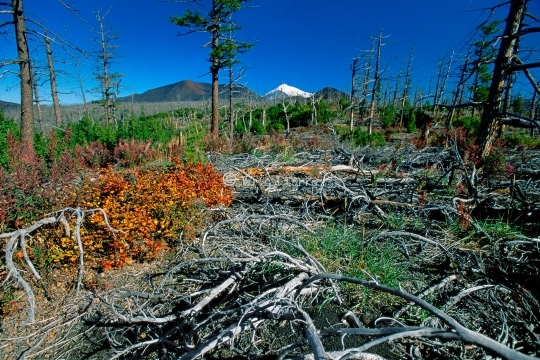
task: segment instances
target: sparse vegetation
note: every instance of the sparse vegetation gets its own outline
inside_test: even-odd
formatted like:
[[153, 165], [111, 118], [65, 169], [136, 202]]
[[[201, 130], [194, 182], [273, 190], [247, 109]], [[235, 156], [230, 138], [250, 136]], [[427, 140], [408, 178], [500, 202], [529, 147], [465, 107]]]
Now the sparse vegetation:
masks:
[[[262, 123], [253, 121], [249, 132], [241, 131], [233, 138], [208, 138], [205, 117], [196, 122], [187, 120], [188, 109], [149, 116], [131, 117], [117, 127], [92, 122], [88, 119], [36, 138], [34, 158], [22, 157], [15, 126], [6, 131], [6, 164], [2, 169], [3, 190], [15, 186], [16, 192], [3, 191], [2, 230], [6, 232], [26, 227], [55, 209], [70, 207], [99, 208], [104, 210], [108, 220], [99, 214], [87, 215], [80, 232], [87, 275], [82, 278], [81, 287], [87, 291], [116, 293], [115, 273], [138, 264], [158, 263], [162, 266], [181, 266], [187, 258], [200, 259], [202, 264], [217, 262], [224, 272], [246, 266], [251, 260], [239, 261], [236, 248], [244, 255], [251, 251], [242, 244], [258, 243], [288, 255], [264, 255], [266, 260], [248, 270], [235, 296], [242, 299], [245, 290], [255, 297], [262, 296], [254, 285], [274, 278], [276, 289], [296, 275], [283, 259], [295, 259], [297, 265], [308, 254], [320, 264], [320, 270], [312, 270], [311, 276], [329, 273], [356, 281], [342, 281], [331, 290], [322, 290], [309, 313], [312, 317], [335, 316], [347, 309], [357, 313], [363, 326], [371, 326], [381, 315], [400, 314], [399, 321], [415, 326], [424, 326], [437, 317], [423, 307], [410, 308], [402, 298], [353, 282], [362, 281], [418, 293], [431, 283], [459, 274], [458, 269], [476, 266], [465, 252], [490, 250], [506, 261], [500, 246], [516, 241], [530, 241], [528, 235], [537, 231], [528, 221], [518, 226], [509, 220], [524, 215], [524, 202], [514, 197], [513, 213], [490, 217], [476, 211], [481, 207], [453, 199], [473, 196], [488, 186], [498, 186], [518, 172], [507, 149], [496, 150], [482, 162], [476, 148], [466, 139], [468, 119], [457, 118], [460, 127], [433, 135], [433, 142], [439, 137], [455, 142], [458, 152], [442, 147], [435, 152], [412, 149], [405, 142], [388, 144], [381, 129], [370, 134], [358, 128], [350, 135], [344, 120], [338, 118], [316, 126], [297, 122], [289, 135], [276, 131], [276, 124], [284, 124], [278, 107], [266, 109], [267, 126], [262, 132]], [[53, 226], [40, 228], [26, 246], [27, 255], [38, 272], [52, 279], [63, 271], [73, 271], [82, 257], [73, 234], [66, 236], [64, 227]], [[2, 316], [7, 320], [28, 308], [20, 291], [14, 283], [0, 300]], [[448, 289], [430, 293], [425, 299], [442, 308], [452, 299], [449, 294], [462, 291], [462, 278]], [[354, 169], [370, 167], [371, 176], [362, 181], [364, 175], [328, 172], [328, 164], [346, 164]], [[199, 278], [202, 284], [214, 278], [201, 267], [188, 265], [182, 276]], [[352, 137], [354, 148], [361, 146], [367, 153], [354, 155], [334, 144]], [[296, 104], [289, 109], [290, 120], [295, 118], [307, 120], [311, 110]], [[127, 322], [128, 329], [154, 336], [158, 328]], [[172, 309], [159, 290], [153, 303], [158, 309]], [[534, 274], [534, 270], [519, 261], [512, 274]], [[24, 253], [14, 252], [15, 267], [24, 267]], [[141, 298], [140, 287], [133, 285], [131, 302]], [[498, 273], [490, 258], [485, 260], [491, 276]], [[74, 280], [63, 285], [67, 293], [78, 286]], [[506, 196], [512, 194], [512, 184], [497, 191]], [[298, 167], [298, 162], [310, 165], [314, 158], [318, 168]], [[276, 227], [275, 222], [290, 221], [296, 231], [282, 224]], [[231, 263], [218, 260], [225, 250], [228, 254]], [[448, 173], [445, 163], [461, 163]], [[111, 329], [121, 342], [126, 333]], [[385, 129], [395, 136], [403, 136], [399, 129]], [[4, 258], [0, 258], [3, 263], [0, 276], [7, 277]], [[214, 300], [226, 307], [228, 299], [219, 297]], [[465, 181], [476, 167], [474, 182]], [[103, 302], [98, 311], [108, 313], [107, 304]], [[395, 145], [400, 154], [386, 155]], [[246, 164], [267, 164], [252, 170]], [[261, 112], [256, 108], [251, 115], [257, 120]], [[95, 271], [105, 271], [107, 279], [96, 275]], [[172, 292], [184, 294], [187, 288], [177, 288]], [[210, 164], [229, 175], [222, 177]], [[399, 341], [391, 351], [401, 352]], [[69, 218], [68, 225], [73, 229], [75, 219]], [[477, 276], [475, 282], [483, 284], [482, 276]], [[219, 246], [225, 237], [233, 240]], [[88, 310], [89, 319], [98, 314]], [[206, 255], [193, 253], [196, 247]], [[118, 354], [128, 350], [120, 345]], [[490, 317], [484, 324], [490, 324], [495, 320]], [[507, 280], [503, 285], [513, 289]], [[327, 126], [334, 133], [325, 133]]]
[[[368, 350], [390, 359], [413, 358], [446, 359], [483, 358], [532, 359], [540, 353], [540, 247], [540, 169], [537, 95], [511, 91], [519, 70], [533, 83], [529, 65], [517, 56], [522, 37], [540, 31], [524, 23], [527, 0], [511, 0], [506, 21], [484, 21], [459, 71], [460, 79], [452, 92], [445, 88], [455, 66], [454, 53], [439, 60], [436, 81], [427, 95], [411, 88], [412, 50], [406, 74], [389, 75], [381, 61], [382, 31], [370, 50], [353, 61], [351, 92], [331, 99], [322, 93], [262, 99], [242, 86], [245, 97], [233, 98], [233, 67], [252, 45], [232, 39], [239, 28], [231, 17], [248, 1], [220, 0], [173, 17], [169, 20], [191, 32], [209, 33], [212, 106], [203, 101], [153, 111], [116, 99], [121, 75], [108, 73], [113, 48], [106, 42], [103, 18], [96, 12], [101, 29], [100, 80], [102, 98], [80, 108], [70, 121], [50, 120], [33, 127], [31, 72], [36, 73], [25, 37], [22, 2], [1, 3], [5, 13], [13, 14], [23, 100], [20, 125], [0, 112], [0, 340], [0, 358], [117, 359], [260, 358], [266, 356], [281, 358], [348, 358]], [[229, 107], [218, 108], [218, 72], [229, 69]], [[36, 110], [43, 121], [35, 83]]]

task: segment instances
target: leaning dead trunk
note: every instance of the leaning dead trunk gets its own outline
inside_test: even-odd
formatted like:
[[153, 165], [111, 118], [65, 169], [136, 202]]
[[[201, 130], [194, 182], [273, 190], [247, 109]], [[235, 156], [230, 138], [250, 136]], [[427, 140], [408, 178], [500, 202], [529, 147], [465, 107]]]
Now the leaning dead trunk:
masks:
[[500, 119], [500, 110], [502, 103], [504, 91], [508, 80], [512, 73], [510, 69], [513, 56], [517, 49], [517, 39], [515, 35], [518, 31], [521, 23], [526, 0], [511, 0], [510, 8], [497, 57], [494, 65], [493, 76], [489, 91], [488, 97], [484, 106], [482, 116], [480, 127], [476, 143], [481, 150], [481, 159], [485, 159], [490, 154], [494, 142], [499, 132], [502, 125]]
[[50, 78], [51, 92], [56, 123], [56, 127], [60, 127], [62, 122], [61, 119], [61, 113], [59, 100], [58, 96], [56, 76], [51, 46], [50, 45], [50, 40], [48, 36], [45, 36], [45, 44], [48, 63], [49, 74]]

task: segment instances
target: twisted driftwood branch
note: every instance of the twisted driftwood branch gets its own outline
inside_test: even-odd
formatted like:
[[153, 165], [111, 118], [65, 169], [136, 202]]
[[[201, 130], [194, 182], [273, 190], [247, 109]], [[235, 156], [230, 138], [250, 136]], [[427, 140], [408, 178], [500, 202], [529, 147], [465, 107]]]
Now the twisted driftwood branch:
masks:
[[[538, 358], [526, 355], [509, 348], [494, 340], [484, 335], [466, 328], [460, 324], [453, 318], [433, 305], [418, 297], [400, 290], [372, 281], [368, 281], [356, 278], [335, 274], [320, 274], [314, 276], [304, 283], [297, 291], [301, 291], [303, 287], [305, 287], [319, 280], [326, 279], [330, 279], [358, 284], [370, 288], [386, 292], [400, 297], [414, 303], [438, 317], [449, 325], [453, 330], [460, 340], [477, 345], [489, 350], [506, 359], [525, 360], [538, 359]], [[408, 336], [422, 336], [422, 329], [419, 334], [417, 330]]]
[[4, 250], [6, 257], [6, 266], [9, 272], [15, 279], [17, 283], [21, 286], [27, 297], [29, 306], [28, 311], [28, 319], [29, 323], [34, 323], [36, 309], [35, 296], [31, 286], [22, 276], [13, 261], [13, 256], [18, 246], [20, 246], [23, 256], [27, 265], [37, 280], [41, 278], [32, 263], [26, 251], [26, 238], [42, 226], [56, 223], [60, 223], [64, 228], [67, 233], [70, 229], [65, 216], [67, 212], [76, 216], [75, 235], [79, 252], [79, 267], [76, 291], [78, 293], [83, 281], [84, 271], [84, 251], [80, 235], [80, 229], [85, 213], [101, 212], [105, 219], [107, 225], [111, 231], [117, 231], [110, 226], [106, 215], [102, 209], [95, 209], [83, 210], [80, 208], [66, 208], [61, 210], [56, 211], [54, 216], [42, 219], [25, 228], [8, 233], [0, 234], [0, 238], [9, 238]]

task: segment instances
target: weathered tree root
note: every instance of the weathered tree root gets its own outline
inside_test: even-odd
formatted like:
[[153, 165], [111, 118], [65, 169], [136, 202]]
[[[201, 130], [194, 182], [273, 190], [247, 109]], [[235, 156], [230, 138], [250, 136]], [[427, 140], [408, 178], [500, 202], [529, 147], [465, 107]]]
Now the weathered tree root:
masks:
[[13, 276], [19, 286], [21, 286], [27, 297], [28, 303], [28, 323], [35, 323], [36, 306], [34, 293], [31, 286], [24, 278], [13, 262], [13, 256], [18, 246], [20, 247], [27, 266], [38, 281], [41, 278], [32, 263], [26, 251], [26, 238], [30, 236], [36, 230], [45, 225], [57, 223], [62, 225], [67, 236], [69, 236], [70, 229], [65, 215], [70, 214], [76, 217], [76, 221], [74, 233], [79, 252], [79, 269], [76, 290], [77, 294], [81, 288], [84, 275], [84, 251], [80, 235], [81, 224], [84, 218], [85, 214], [90, 213], [101, 212], [105, 219], [107, 225], [111, 231], [116, 231], [109, 225], [107, 217], [102, 209], [97, 209], [83, 210], [80, 208], [66, 208], [55, 212], [55, 216], [48, 217], [40, 220], [28, 227], [8, 233], [0, 234], [0, 238], [9, 238], [4, 250], [6, 257], [6, 267], [8, 268], [9, 274]]

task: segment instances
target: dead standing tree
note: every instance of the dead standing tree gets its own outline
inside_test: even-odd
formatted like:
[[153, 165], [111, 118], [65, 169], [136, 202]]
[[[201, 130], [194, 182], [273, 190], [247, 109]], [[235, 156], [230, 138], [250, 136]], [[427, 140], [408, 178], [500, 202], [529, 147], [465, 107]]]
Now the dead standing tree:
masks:
[[32, 75], [28, 44], [26, 20], [24, 15], [23, 0], [13, 0], [10, 2], [0, 2], [0, 6], [7, 7], [7, 10], [0, 10], [0, 13], [12, 15], [13, 21], [0, 24], [0, 26], [13, 24], [15, 32], [15, 41], [17, 49], [17, 54], [18, 58], [10, 63], [18, 63], [19, 67], [20, 86], [21, 94], [21, 143], [31, 151], [33, 150], [34, 125], [33, 106]]
[[381, 31], [379, 36], [377, 39], [377, 53], [375, 69], [371, 100], [370, 111], [369, 123], [368, 128], [368, 132], [371, 136], [373, 124], [373, 119], [375, 114], [376, 100], [376, 95], [379, 84], [380, 78], [379, 67], [380, 69], [380, 61], [382, 41], [383, 36]]
[[114, 100], [118, 92], [122, 74], [111, 72], [110, 67], [112, 63], [112, 59], [116, 56], [114, 52], [119, 47], [111, 43], [117, 38], [117, 35], [111, 34], [111, 30], [106, 22], [106, 18], [110, 12], [110, 8], [105, 14], [101, 15], [100, 10], [95, 14], [99, 28], [97, 32], [98, 36], [96, 40], [100, 47], [99, 51], [97, 52], [98, 66], [96, 77], [99, 82], [102, 95], [102, 102], [105, 112], [105, 120], [107, 124], [114, 122], [116, 125], [116, 118], [114, 112], [115, 107]]
[[[36, 101], [39, 105], [39, 101], [35, 79], [35, 75], [33, 72], [29, 47], [29, 35], [39, 38], [45, 39], [45, 43], [48, 59], [49, 57], [49, 72], [51, 80], [51, 86], [56, 85], [56, 80], [54, 68], [52, 64], [52, 55], [50, 47], [50, 38], [48, 34], [53, 34], [57, 39], [59, 37], [40, 23], [30, 18], [26, 18], [22, 0], [13, 0], [10, 2], [0, 2], [0, 10], [0, 14], [5, 14], [12, 15], [13, 20], [0, 23], [0, 28], [9, 25], [13, 25], [14, 31], [15, 42], [17, 49], [17, 59], [11, 61], [3, 62], [0, 66], [19, 64], [19, 69], [18, 74], [20, 79], [21, 101], [21, 143], [27, 152], [33, 152], [34, 130], [34, 125], [35, 121], [33, 111], [33, 106], [34, 96], [36, 96]], [[57, 116], [57, 123], [59, 116], [59, 108], [57, 96], [57, 90], [53, 87], [53, 100], [55, 104], [55, 112]], [[60, 38], [60, 42], [65, 45], [64, 50], [68, 47], [84, 55], [82, 50]], [[33, 25], [28, 28], [27, 23]]]
[[46, 48], [47, 62], [49, 71], [51, 91], [51, 96], [52, 96], [54, 112], [55, 116], [56, 126], [60, 126], [62, 122], [61, 115], [60, 104], [58, 96], [57, 83], [56, 79], [56, 75], [54, 67], [53, 54], [50, 41], [50, 38], [46, 35], [44, 38], [45, 50]]
[[366, 100], [368, 96], [369, 90], [370, 77], [372, 68], [371, 66], [374, 52], [374, 43], [372, 43], [372, 47], [367, 53], [362, 56], [367, 58], [364, 62], [363, 71], [363, 75], [362, 79], [360, 93], [361, 91], [361, 98], [359, 106], [360, 118], [364, 118], [366, 111]]
[[409, 58], [408, 64], [405, 76], [405, 81], [401, 100], [400, 121], [400, 126], [402, 126], [404, 117], [405, 115], [405, 109], [409, 95], [411, 84], [411, 79], [412, 65], [414, 50], [415, 45], [413, 44]]
[[461, 102], [462, 97], [464, 92], [463, 90], [466, 79], [470, 58], [471, 51], [472, 47], [470, 47], [466, 56], [464, 65], [459, 68], [460, 72], [460, 76], [453, 98], [452, 103], [452, 107], [447, 118], [447, 126], [450, 127], [452, 123], [454, 116], [456, 112], [456, 105]]
[[354, 109], [355, 103], [356, 89], [356, 85], [357, 71], [359, 70], [358, 65], [359, 58], [354, 58], [353, 63], [350, 68], [352, 72], [351, 87], [350, 102], [350, 115], [349, 130], [352, 134], [353, 131], [354, 125]]
[[[504, 31], [500, 39], [500, 45], [494, 65], [493, 76], [489, 90], [488, 97], [483, 107], [483, 111], [478, 136], [475, 142], [481, 150], [480, 158], [485, 159], [490, 154], [494, 142], [498, 135], [503, 124], [503, 118], [505, 114], [501, 110], [504, 92], [514, 73], [518, 71], [524, 71], [536, 92], [540, 92], [534, 81], [529, 71], [530, 68], [540, 67], [540, 62], [525, 64], [517, 57], [518, 45], [518, 40], [524, 35], [535, 32], [540, 32], [540, 27], [526, 27], [523, 20], [528, 16], [532, 16], [526, 13], [528, 0], [511, 0], [509, 12]], [[506, 5], [507, 3], [498, 6]]]

